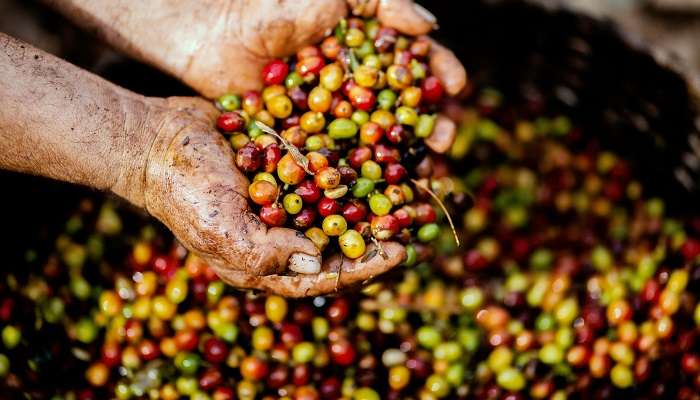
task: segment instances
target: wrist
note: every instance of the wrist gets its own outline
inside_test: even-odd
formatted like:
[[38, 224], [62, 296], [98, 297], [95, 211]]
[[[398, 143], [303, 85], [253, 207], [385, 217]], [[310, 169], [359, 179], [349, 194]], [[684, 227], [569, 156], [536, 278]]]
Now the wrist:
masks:
[[122, 105], [122, 111], [125, 115], [124, 134], [115, 154], [120, 160], [115, 164], [119, 166], [115, 172], [114, 183], [110, 188], [111, 192], [127, 200], [138, 207], [145, 208], [146, 177], [148, 166], [148, 161], [160, 128], [164, 121], [167, 108], [165, 99], [140, 97], [136, 99], [125, 99]]

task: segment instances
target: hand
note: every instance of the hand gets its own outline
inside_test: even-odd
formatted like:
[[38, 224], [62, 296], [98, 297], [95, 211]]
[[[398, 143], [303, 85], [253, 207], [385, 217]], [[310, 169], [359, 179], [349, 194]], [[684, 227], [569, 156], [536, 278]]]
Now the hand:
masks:
[[[261, 69], [272, 59], [291, 55], [304, 46], [320, 41], [338, 22], [347, 12], [346, 0], [300, 0], [296, 1], [250, 0], [237, 1], [219, 0], [208, 10], [208, 14], [215, 17], [202, 37], [192, 39], [199, 42], [194, 51], [179, 55], [175, 52], [174, 57], [186, 57], [189, 68], [181, 72], [180, 78], [205, 96], [215, 97], [228, 92], [238, 92], [261, 88]], [[348, 4], [355, 13], [367, 16], [376, 15], [381, 23], [408, 34], [417, 36], [429, 33], [435, 27], [435, 17], [411, 0], [349, 0]], [[466, 72], [452, 52], [434, 42], [431, 58], [431, 67], [436, 75], [442, 80], [450, 94], [457, 94], [466, 83]], [[187, 26], [162, 28], [173, 30]]]
[[[218, 111], [208, 102], [195, 98], [172, 98], [160, 101], [158, 107], [151, 112], [152, 124], [145, 128], [155, 132], [155, 138], [145, 168], [144, 203], [147, 210], [171, 229], [175, 235], [185, 246], [205, 259], [227, 283], [240, 288], [255, 288], [291, 297], [309, 296], [332, 292], [379, 275], [397, 265], [406, 257], [404, 247], [396, 243], [382, 244], [386, 259], [378, 255], [364, 262], [360, 259], [354, 261], [337, 255], [324, 260], [320, 274], [288, 276], [283, 274], [287, 269], [288, 259], [294, 254], [305, 254], [313, 257], [312, 262], [320, 263], [320, 254], [316, 247], [298, 231], [284, 228], [267, 228], [248, 208], [248, 180], [235, 167], [234, 156], [229, 143], [213, 128]], [[373, 246], [369, 246], [368, 253], [372, 252]]]
[[[77, 22], [90, 27], [117, 47], [176, 76], [206, 96], [213, 97], [226, 93], [261, 88], [261, 69], [270, 59], [289, 55], [305, 45], [319, 41], [348, 12], [348, 4], [357, 15], [376, 15], [383, 24], [413, 35], [426, 34], [435, 26], [435, 18], [409, 0], [167, 0], [140, 2], [129, 0], [114, 0], [111, 8], [92, 0], [46, 0], [54, 3]], [[148, 195], [147, 209], [171, 228], [178, 238], [190, 248], [203, 255], [230, 284], [243, 287], [256, 287], [295, 296], [332, 290], [379, 274], [399, 264], [406, 254], [399, 244], [383, 244], [388, 258], [376, 257], [365, 264], [344, 261], [340, 279], [330, 279], [325, 272], [338, 270], [341, 259], [337, 257], [325, 262], [319, 276], [290, 278], [276, 273], [286, 268], [291, 253], [319, 256], [312, 244], [289, 230], [265, 228], [246, 208], [247, 181], [235, 168], [228, 144], [207, 124], [212, 116], [206, 112], [195, 117], [194, 112], [176, 108], [164, 113], [169, 122], [159, 127], [160, 149], [150, 156]], [[466, 83], [466, 73], [456, 57], [448, 50], [435, 43], [430, 56], [433, 71], [443, 82], [449, 94], [457, 94]], [[456, 130], [453, 121], [439, 117], [434, 133], [426, 142], [434, 151], [445, 152], [452, 143]], [[204, 104], [184, 108], [201, 112]], [[188, 144], [201, 139], [199, 150]], [[235, 241], [230, 238], [233, 232], [242, 233]], [[182, 135], [192, 130], [189, 141]]]
[[[434, 16], [411, 0], [153, 0], [145, 2], [130, 0], [112, 0], [109, 8], [95, 0], [47, 0], [79, 24], [87, 26], [115, 46], [176, 76], [205, 96], [211, 99], [227, 93], [261, 88], [261, 68], [271, 59], [292, 55], [303, 46], [317, 42], [347, 14], [349, 8], [357, 15], [367, 16], [376, 15], [382, 24], [411, 35], [426, 35], [437, 24]], [[452, 52], [435, 43], [431, 56], [431, 69], [441, 79], [449, 94], [457, 94], [466, 84], [465, 70]]]

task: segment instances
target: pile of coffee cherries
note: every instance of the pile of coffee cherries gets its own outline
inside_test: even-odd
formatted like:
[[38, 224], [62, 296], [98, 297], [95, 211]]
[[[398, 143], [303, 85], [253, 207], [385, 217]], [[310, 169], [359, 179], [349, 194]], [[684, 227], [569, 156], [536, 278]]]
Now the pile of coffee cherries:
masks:
[[[86, 200], [66, 222], [65, 231], [53, 241], [33, 248], [17, 268], [3, 268], [0, 284], [0, 393], [9, 397], [88, 399], [343, 399], [616, 399], [697, 399], [700, 388], [700, 219], [669, 216], [662, 199], [647, 195], [626, 160], [602, 148], [596, 139], [574, 127], [567, 117], [542, 114], [543, 104], [506, 103], [496, 90], [479, 91], [467, 104], [447, 104], [446, 111], [461, 124], [449, 157], [435, 157], [421, 172], [455, 188], [444, 203], [459, 220], [457, 226], [464, 248], [456, 247], [449, 227], [441, 225], [430, 247], [432, 261], [401, 268], [353, 293], [296, 300], [241, 292], [224, 285], [204, 263], [175, 242], [170, 234], [108, 204]], [[466, 175], [448, 177], [453, 157]]]
[[[432, 135], [435, 126], [437, 105], [443, 98], [443, 86], [431, 73], [427, 65], [430, 43], [427, 39], [402, 36], [394, 29], [382, 26], [374, 19], [351, 18], [340, 22], [333, 35], [326, 37], [320, 45], [304, 47], [288, 60], [273, 60], [261, 71], [265, 87], [261, 92], [249, 91], [240, 96], [226, 95], [217, 100], [217, 106], [223, 111], [216, 125], [227, 136], [236, 152], [236, 165], [250, 178], [248, 193], [261, 221], [271, 227], [284, 226], [300, 230], [322, 251], [328, 248], [326, 254], [341, 251], [347, 258], [356, 259], [364, 255], [368, 240], [398, 240], [407, 245], [416, 238], [421, 242], [430, 242], [438, 232], [435, 212], [425, 196], [415, 192], [408, 173], [427, 154], [422, 140]], [[319, 271], [295, 271], [314, 274]]]

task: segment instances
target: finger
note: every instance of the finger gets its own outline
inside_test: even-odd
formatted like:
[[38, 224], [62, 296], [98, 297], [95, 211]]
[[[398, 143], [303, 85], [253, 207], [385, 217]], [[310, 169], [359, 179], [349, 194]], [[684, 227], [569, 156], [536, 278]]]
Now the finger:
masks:
[[415, 36], [427, 34], [436, 27], [437, 21], [436, 17], [426, 9], [410, 0], [379, 0], [376, 12], [377, 18], [383, 25], [394, 28], [406, 34]]
[[465, 68], [453, 52], [431, 39], [430, 63], [430, 67], [433, 74], [441, 80], [448, 94], [453, 96], [459, 93], [465, 87], [467, 80], [467, 76]]
[[267, 232], [263, 245], [271, 244], [274, 249], [267, 257], [274, 258], [274, 262], [286, 268], [290, 267], [296, 272], [308, 274], [314, 274], [320, 272], [321, 268], [321, 259], [320, 252], [316, 246], [301, 232], [296, 230], [285, 228], [271, 228]]
[[302, 232], [286, 228], [268, 228], [258, 217], [249, 210], [244, 210], [240, 215], [234, 217], [238, 222], [236, 226], [231, 229], [237, 237], [232, 237], [229, 248], [223, 248], [219, 250], [224, 261], [229, 264], [227, 269], [236, 269], [255, 276], [260, 276], [287, 273], [292, 261], [294, 270], [307, 273], [318, 273], [321, 269], [321, 261], [320, 252], [312, 242], [304, 236]]
[[379, 0], [347, 0], [350, 9], [352, 14], [359, 17], [367, 18], [371, 17], [375, 15], [379, 4]]
[[[284, 275], [251, 276], [241, 271], [228, 271], [220, 276], [224, 281], [236, 287], [261, 290], [287, 297], [303, 297], [327, 294], [367, 281], [399, 265], [406, 257], [405, 248], [397, 243], [390, 242], [381, 244], [387, 259], [378, 254], [369, 259], [351, 260], [336, 254], [325, 261], [322, 270], [319, 274], [309, 275], [298, 274], [294, 276]], [[376, 247], [370, 244], [367, 250], [367, 254], [373, 252]]]
[[427, 138], [425, 140], [426, 145], [435, 152], [442, 154], [449, 150], [453, 143], [456, 136], [457, 127], [454, 121], [443, 114], [439, 114], [436, 119], [434, 128], [432, 134]]

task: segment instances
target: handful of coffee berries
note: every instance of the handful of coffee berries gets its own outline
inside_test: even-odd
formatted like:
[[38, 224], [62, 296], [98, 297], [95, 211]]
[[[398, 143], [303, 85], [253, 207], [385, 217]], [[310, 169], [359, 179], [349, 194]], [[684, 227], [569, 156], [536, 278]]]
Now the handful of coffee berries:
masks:
[[[249, 194], [261, 220], [270, 227], [286, 226], [300, 230], [322, 251], [333, 253], [339, 249], [345, 257], [352, 259], [374, 256], [366, 253], [366, 242], [375, 241], [381, 255], [381, 240], [395, 240], [407, 245], [408, 259], [416, 256], [411, 241], [429, 242], [439, 234], [435, 211], [423, 193], [419, 194], [416, 189], [427, 190], [424, 185], [416, 187], [408, 172], [427, 154], [424, 139], [431, 137], [435, 130], [455, 128], [449, 124], [443, 128], [434, 112], [444, 95], [442, 83], [430, 73], [427, 60], [431, 45], [429, 39], [406, 37], [372, 19], [351, 18], [340, 22], [333, 33], [316, 46], [306, 46], [287, 60], [275, 59], [261, 71], [265, 87], [261, 92], [250, 91], [241, 95], [224, 95], [216, 104], [223, 112], [216, 123], [220, 131], [229, 136], [236, 155], [236, 164], [250, 179]], [[319, 273], [291, 262], [291, 270], [300, 273]]]

